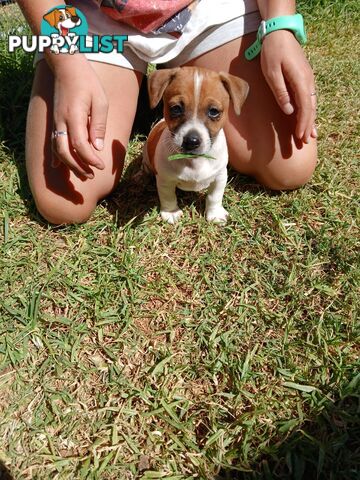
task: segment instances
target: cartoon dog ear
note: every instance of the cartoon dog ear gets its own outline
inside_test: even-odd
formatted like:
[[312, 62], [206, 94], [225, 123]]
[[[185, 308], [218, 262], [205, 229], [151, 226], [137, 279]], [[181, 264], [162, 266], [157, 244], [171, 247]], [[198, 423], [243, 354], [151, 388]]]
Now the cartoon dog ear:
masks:
[[43, 16], [43, 19], [46, 21], [53, 27], [56, 25], [56, 9], [55, 9]]
[[160, 101], [166, 88], [175, 76], [179, 69], [178, 67], [171, 69], [165, 69], [157, 70], [151, 73], [148, 78], [148, 89], [150, 104], [150, 106], [152, 109], [156, 107]]
[[76, 9], [77, 8], [69, 6], [66, 8], [66, 12], [67, 10], [71, 15], [72, 16], [77, 16]]
[[244, 80], [236, 76], [229, 74], [225, 72], [220, 72], [219, 75], [221, 80], [229, 94], [234, 106], [234, 110], [237, 115], [240, 115], [242, 105], [245, 101], [249, 91], [249, 87], [248, 83]]

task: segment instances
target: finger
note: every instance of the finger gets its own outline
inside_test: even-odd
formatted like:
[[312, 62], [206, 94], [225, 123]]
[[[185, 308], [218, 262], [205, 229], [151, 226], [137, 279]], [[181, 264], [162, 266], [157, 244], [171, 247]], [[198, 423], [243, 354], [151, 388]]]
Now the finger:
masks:
[[314, 123], [315, 118], [314, 114], [315, 110], [313, 107], [309, 87], [309, 79], [305, 72], [300, 72], [296, 70], [286, 72], [286, 75], [289, 80], [290, 86], [294, 95], [297, 109], [297, 122], [295, 132], [296, 137], [307, 143], [309, 142], [311, 130]]
[[[69, 143], [69, 139], [68, 135], [62, 135], [52, 139], [52, 149], [53, 153], [56, 158], [53, 157], [52, 165], [56, 168], [61, 162], [68, 166], [72, 170], [77, 173], [85, 177], [91, 179], [95, 177], [91, 169], [85, 165], [84, 165], [70, 151], [71, 148]], [[62, 131], [67, 131], [64, 127]]]
[[310, 137], [315, 138], [317, 138], [317, 132], [315, 124], [316, 117], [317, 103], [317, 99], [316, 94], [315, 87], [314, 84], [310, 93], [311, 103], [312, 107], [312, 111], [311, 124], [310, 124], [306, 133], [306, 137], [310, 142]]
[[304, 95], [308, 95], [310, 99], [310, 106], [309, 108], [306, 122], [304, 126], [304, 132], [301, 138], [305, 143], [309, 143], [311, 137], [316, 138], [313, 135], [316, 130], [314, 130], [315, 125], [316, 111], [316, 96], [315, 91], [313, 86], [310, 90], [307, 88], [304, 93]]
[[98, 99], [93, 102], [91, 110], [90, 123], [89, 128], [90, 140], [92, 144], [97, 150], [101, 151], [104, 147], [104, 140], [105, 136], [107, 119], [108, 107], [107, 101], [103, 99]]
[[75, 150], [77, 155], [83, 163], [93, 166], [98, 169], [103, 170], [104, 168], [104, 164], [102, 160], [97, 156], [89, 142], [88, 136], [87, 121], [88, 121], [87, 116], [78, 115], [77, 117], [73, 116], [69, 122], [69, 133], [71, 146]]
[[282, 73], [281, 69], [269, 71], [265, 70], [265, 74], [267, 82], [270, 87], [279, 106], [283, 112], [287, 115], [291, 115], [294, 111], [294, 107], [291, 102], [291, 98]]
[[297, 137], [307, 143], [308, 137], [308, 131], [313, 125], [311, 101], [309, 93], [307, 88], [302, 84], [294, 84], [294, 94], [297, 106], [297, 123], [295, 133]]

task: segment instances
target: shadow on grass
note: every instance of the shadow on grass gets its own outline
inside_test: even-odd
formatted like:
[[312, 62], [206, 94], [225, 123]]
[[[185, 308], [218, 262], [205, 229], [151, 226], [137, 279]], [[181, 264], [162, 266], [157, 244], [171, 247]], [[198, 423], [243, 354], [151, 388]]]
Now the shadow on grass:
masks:
[[[159, 213], [159, 200], [157, 190], [155, 176], [144, 174], [137, 181], [133, 177], [140, 171], [142, 159], [140, 155], [132, 162], [126, 170], [122, 179], [115, 191], [106, 201], [106, 207], [113, 216], [116, 222], [119, 227], [126, 225], [131, 221], [131, 228], [135, 228], [143, 222], [145, 216], [155, 207]], [[204, 215], [205, 205], [205, 194], [202, 192], [187, 192], [177, 189], [176, 193], [179, 206], [181, 209], [192, 205], [199, 215]]]
[[347, 392], [335, 403], [327, 401], [319, 415], [311, 417], [302, 428], [298, 428], [284, 440], [280, 438], [277, 442], [269, 446], [264, 454], [255, 463], [250, 465], [252, 473], [237, 471], [236, 466], [222, 469], [214, 480], [285, 480], [289, 479], [300, 480], [358, 480], [360, 476], [360, 409], [359, 374], [350, 384]]
[[104, 201], [107, 209], [114, 218], [114, 220], [119, 227], [126, 225], [131, 221], [131, 227], [134, 228], [140, 224], [143, 220], [145, 215], [158, 204], [157, 192], [155, 178], [150, 175], [144, 175], [136, 181], [133, 177], [141, 170], [142, 159], [140, 155], [136, 159], [135, 158], [124, 172], [122, 178], [114, 192]]
[[11, 474], [10, 472], [4, 464], [0, 460], [0, 480], [14, 480], [14, 478]]

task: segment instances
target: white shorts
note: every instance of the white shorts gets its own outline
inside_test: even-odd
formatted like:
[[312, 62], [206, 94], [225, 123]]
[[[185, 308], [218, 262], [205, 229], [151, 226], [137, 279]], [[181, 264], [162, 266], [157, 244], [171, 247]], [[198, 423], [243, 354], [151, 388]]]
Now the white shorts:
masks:
[[[160, 34], [143, 34], [127, 25], [119, 23], [109, 17], [100, 10], [96, 0], [72, 0], [71, 5], [80, 9], [85, 16], [89, 26], [89, 42], [92, 34], [99, 35], [128, 35], [123, 54], [115, 51], [111, 53], [89, 53], [85, 56], [90, 60], [114, 65], [146, 73], [148, 64], [162, 64], [167, 67], [179, 66], [209, 51], [244, 35], [257, 30], [261, 20], [256, 0], [201, 0], [192, 12], [191, 17], [179, 38], [166, 33]], [[35, 57], [35, 62], [41, 59], [43, 55], [39, 54]]]

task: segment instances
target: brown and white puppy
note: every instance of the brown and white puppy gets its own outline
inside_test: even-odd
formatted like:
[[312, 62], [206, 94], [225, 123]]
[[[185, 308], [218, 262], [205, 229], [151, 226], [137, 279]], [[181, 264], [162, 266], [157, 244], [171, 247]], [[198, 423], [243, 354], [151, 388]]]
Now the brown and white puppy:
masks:
[[[238, 116], [248, 93], [248, 84], [243, 80], [231, 74], [194, 67], [184, 67], [154, 71], [148, 78], [148, 88], [151, 108], [155, 107], [163, 97], [164, 105], [164, 119], [154, 126], [144, 147], [143, 162], [145, 169], [155, 173], [160, 203], [161, 218], [169, 223], [174, 223], [183, 215], [177, 204], [176, 187], [188, 191], [198, 191], [208, 188], [205, 215], [207, 220], [219, 223], [225, 223], [228, 214], [221, 204], [227, 180], [228, 151], [223, 128], [227, 119], [230, 100], [233, 104], [235, 112]], [[175, 154], [184, 154], [184, 158], [169, 161], [169, 156]], [[186, 158], [186, 154], [192, 154], [192, 158]]]
[[[70, 30], [75, 27], [81, 25], [81, 20], [77, 14], [75, 7], [67, 6], [64, 8], [55, 9], [43, 16], [44, 20], [48, 22], [51, 26], [55, 28], [58, 32], [57, 36], [65, 36], [69, 35]], [[59, 55], [60, 51], [59, 46], [55, 45], [50, 48], [55, 53]], [[68, 53], [73, 54], [77, 48], [75, 45], [71, 45]], [[56, 36], [55, 34], [51, 36]]]

